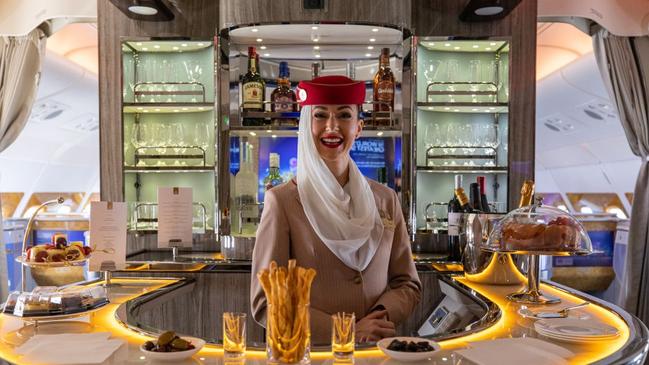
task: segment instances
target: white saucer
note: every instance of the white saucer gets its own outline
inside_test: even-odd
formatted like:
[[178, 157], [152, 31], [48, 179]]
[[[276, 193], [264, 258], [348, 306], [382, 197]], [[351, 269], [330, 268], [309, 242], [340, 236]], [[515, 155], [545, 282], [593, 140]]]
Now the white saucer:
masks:
[[563, 341], [574, 342], [595, 341], [612, 339], [619, 335], [619, 331], [614, 327], [600, 322], [588, 321], [572, 318], [562, 318], [558, 319], [545, 319], [536, 321], [534, 325], [536, 332], [547, 337]]

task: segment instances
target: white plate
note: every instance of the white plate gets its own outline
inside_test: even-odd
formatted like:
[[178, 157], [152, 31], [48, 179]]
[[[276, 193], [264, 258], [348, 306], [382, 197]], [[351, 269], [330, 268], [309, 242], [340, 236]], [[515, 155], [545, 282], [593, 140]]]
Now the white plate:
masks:
[[198, 338], [190, 337], [181, 337], [182, 339], [190, 341], [195, 347], [194, 349], [190, 350], [175, 352], [159, 352], [149, 351], [144, 348], [144, 344], [140, 345], [140, 350], [150, 359], [167, 362], [174, 362], [183, 360], [192, 356], [200, 351], [206, 343], [204, 340]]
[[[391, 358], [400, 361], [409, 362], [425, 360], [431, 357], [437, 351], [441, 349], [438, 343], [427, 339], [415, 337], [391, 337], [389, 338], [385, 338], [377, 342], [378, 348], [385, 354]], [[433, 351], [423, 352], [409, 352], [395, 351], [387, 349], [387, 348], [394, 339], [401, 341], [423, 342], [428, 342], [434, 349]]]
[[581, 320], [572, 318], [563, 318], [561, 319], [546, 319], [535, 322], [534, 327], [537, 332], [547, 337], [571, 341], [582, 341], [603, 340], [613, 338], [619, 336], [619, 331], [614, 327], [606, 324], [590, 321]]

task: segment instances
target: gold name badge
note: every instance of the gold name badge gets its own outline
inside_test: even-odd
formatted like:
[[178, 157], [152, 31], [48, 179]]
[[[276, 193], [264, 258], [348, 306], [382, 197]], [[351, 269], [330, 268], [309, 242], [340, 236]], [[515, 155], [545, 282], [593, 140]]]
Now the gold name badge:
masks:
[[395, 222], [383, 211], [379, 211], [379, 214], [384, 227], [385, 228], [389, 229], [394, 230], [396, 226]]

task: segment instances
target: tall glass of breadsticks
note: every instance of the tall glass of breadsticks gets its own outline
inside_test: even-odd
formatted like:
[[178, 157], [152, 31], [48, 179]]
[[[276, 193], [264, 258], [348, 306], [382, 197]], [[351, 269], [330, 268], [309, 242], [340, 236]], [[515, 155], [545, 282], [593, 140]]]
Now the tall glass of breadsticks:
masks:
[[542, 205], [541, 198], [536, 203], [519, 208], [512, 211], [496, 224], [487, 241], [483, 243], [482, 249], [494, 252], [516, 254], [527, 254], [529, 260], [527, 278], [527, 286], [521, 291], [508, 295], [508, 299], [515, 302], [535, 305], [542, 304], [554, 304], [560, 302], [560, 299], [543, 294], [540, 289], [540, 272], [539, 259], [540, 255], [560, 256], [585, 255], [592, 253], [592, 244], [589, 237], [584, 228], [573, 216], [566, 212], [551, 206]]
[[289, 260], [288, 267], [279, 267], [275, 261], [271, 262], [269, 268], [261, 271], [257, 275], [267, 298], [267, 322], [266, 327], [267, 353], [268, 361], [272, 363], [293, 364], [305, 364], [310, 362], [310, 323], [309, 309], [311, 284], [316, 274], [315, 270], [296, 267], [296, 260]]

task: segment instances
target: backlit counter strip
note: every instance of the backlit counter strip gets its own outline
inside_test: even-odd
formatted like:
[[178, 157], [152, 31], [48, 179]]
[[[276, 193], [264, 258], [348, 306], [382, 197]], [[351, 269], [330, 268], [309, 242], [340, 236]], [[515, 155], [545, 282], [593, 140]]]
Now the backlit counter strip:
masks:
[[[153, 339], [153, 335], [137, 328], [132, 328], [122, 321], [127, 303], [148, 296], [163, 295], [174, 291], [188, 284], [185, 279], [154, 278], [130, 279], [113, 278], [112, 282], [121, 285], [109, 288], [111, 303], [94, 313], [87, 316], [93, 332], [107, 331], [112, 333], [112, 337], [125, 340], [128, 346], [122, 346], [114, 356], [124, 356], [134, 363], [144, 363], [148, 361], [139, 350], [139, 346], [146, 341]], [[452, 276], [452, 280], [491, 301], [500, 309], [501, 315], [494, 324], [482, 330], [463, 336], [439, 342], [443, 349], [456, 349], [464, 346], [469, 342], [512, 337], [536, 337], [532, 322], [522, 318], [517, 312], [522, 305], [507, 301], [506, 295], [521, 288], [515, 285], [509, 286], [482, 285], [470, 282], [460, 276]], [[631, 363], [623, 359], [632, 358], [633, 354], [619, 355], [629, 343], [641, 337], [646, 337], [646, 333], [637, 333], [630, 328], [628, 323], [617, 313], [596, 303], [592, 303], [579, 311], [597, 320], [615, 327], [620, 331], [620, 336], [612, 340], [583, 345], [554, 342], [572, 351], [575, 355], [570, 361], [571, 364], [599, 363]], [[543, 289], [549, 293], [562, 299], [562, 304], [545, 307], [550, 310], [582, 302], [585, 298], [554, 286], [544, 285]], [[2, 314], [0, 321], [2, 339], [14, 338], [23, 325], [22, 320]], [[384, 362], [385, 357], [376, 347], [368, 349], [358, 349], [355, 353], [356, 361], [365, 364]], [[18, 364], [27, 364], [14, 352], [14, 347], [3, 340], [0, 344], [0, 356], [5, 360]], [[223, 352], [219, 345], [207, 345], [194, 357], [204, 360], [215, 359], [223, 356]], [[319, 363], [333, 358], [329, 351], [311, 351], [312, 362]], [[264, 362], [266, 356], [265, 351], [250, 350], [245, 354], [248, 360]], [[617, 352], [615, 358], [606, 359]], [[88, 285], [98, 285], [102, 282], [96, 282]], [[643, 354], [642, 350], [636, 356]]]

